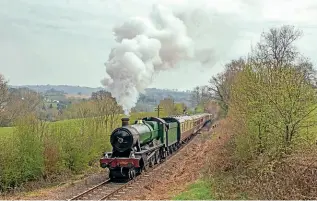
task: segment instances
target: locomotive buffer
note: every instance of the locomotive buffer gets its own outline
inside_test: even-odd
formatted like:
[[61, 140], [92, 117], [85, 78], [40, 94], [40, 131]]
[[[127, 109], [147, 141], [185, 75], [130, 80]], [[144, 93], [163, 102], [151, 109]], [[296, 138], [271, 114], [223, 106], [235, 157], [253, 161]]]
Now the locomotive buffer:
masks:
[[163, 111], [163, 108], [159, 106], [161, 105], [156, 106], [158, 107], [155, 107], [154, 111], [157, 111], [157, 115], [158, 119], [160, 116], [160, 112]]

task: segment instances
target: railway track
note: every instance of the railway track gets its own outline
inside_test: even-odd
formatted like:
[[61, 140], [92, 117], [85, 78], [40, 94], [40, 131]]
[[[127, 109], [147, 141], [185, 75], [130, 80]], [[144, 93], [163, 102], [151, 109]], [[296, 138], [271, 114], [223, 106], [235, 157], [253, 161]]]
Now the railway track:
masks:
[[[195, 134], [191, 139], [184, 144], [173, 154], [167, 157], [165, 160], [149, 169], [148, 170], [143, 172], [132, 180], [131, 180], [126, 183], [115, 183], [110, 181], [110, 179], [106, 180], [95, 186], [77, 195], [70, 199], [68, 200], [116, 200], [122, 195], [120, 194], [124, 194], [126, 190], [134, 188], [133, 187], [133, 185], [137, 185], [139, 184], [145, 179], [151, 176], [151, 173], [158, 169], [166, 162], [172, 159], [185, 147], [191, 143], [192, 143], [196, 136], [203, 130], [206, 130], [203, 128]], [[212, 128], [216, 127], [218, 125], [217, 124], [212, 126]]]

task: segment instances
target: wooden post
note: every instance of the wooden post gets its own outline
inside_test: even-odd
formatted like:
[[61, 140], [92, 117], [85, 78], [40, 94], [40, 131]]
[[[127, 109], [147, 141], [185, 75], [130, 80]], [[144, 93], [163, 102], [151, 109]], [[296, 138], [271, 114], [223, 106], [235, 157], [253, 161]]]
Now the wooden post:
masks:
[[156, 112], [157, 110], [157, 116], [159, 119], [160, 115], [160, 111], [164, 110], [163, 109], [162, 106], [161, 108], [159, 104], [155, 109]]

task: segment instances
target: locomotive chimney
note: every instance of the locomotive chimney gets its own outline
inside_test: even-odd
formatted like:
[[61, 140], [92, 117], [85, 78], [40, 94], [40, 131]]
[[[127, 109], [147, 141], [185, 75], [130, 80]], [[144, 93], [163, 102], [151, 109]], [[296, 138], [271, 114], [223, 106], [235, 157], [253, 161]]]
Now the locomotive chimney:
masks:
[[129, 125], [129, 118], [125, 117], [127, 118], [123, 118], [121, 119], [122, 121], [122, 127], [125, 126]]

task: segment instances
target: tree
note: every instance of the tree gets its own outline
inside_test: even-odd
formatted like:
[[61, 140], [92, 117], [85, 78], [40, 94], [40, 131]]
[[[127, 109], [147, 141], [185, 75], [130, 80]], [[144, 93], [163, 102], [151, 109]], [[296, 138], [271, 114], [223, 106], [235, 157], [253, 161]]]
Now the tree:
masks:
[[271, 28], [268, 32], [262, 32], [260, 43], [259, 41], [256, 46], [257, 47], [252, 50], [250, 59], [253, 65], [261, 66], [260, 68], [264, 67], [268, 69], [275, 68], [293, 68], [304, 73], [306, 79], [308, 79], [312, 84], [316, 85], [316, 72], [313, 67], [313, 65], [308, 58], [303, 57], [300, 53], [295, 45], [295, 42], [300, 39], [303, 34], [301, 30], [297, 29], [293, 26], [287, 25], [275, 28]]
[[175, 114], [175, 110], [174, 101], [172, 98], [166, 98], [162, 100], [161, 100], [159, 105], [161, 106], [168, 116], [173, 115]]
[[200, 87], [198, 86], [196, 87], [195, 87], [191, 93], [191, 103], [193, 107], [194, 105], [194, 107], [198, 105], [201, 101]]
[[104, 90], [99, 90], [101, 91], [94, 92], [92, 93], [91, 98], [93, 100], [103, 100], [108, 98], [111, 97], [111, 93]]
[[229, 112], [239, 127], [235, 129], [237, 133], [241, 133], [238, 150], [249, 150], [245, 153], [245, 158], [253, 154], [269, 153], [272, 157], [275, 153], [278, 157], [281, 153], [288, 153], [291, 147], [296, 145], [295, 141], [303, 143], [304, 136], [300, 129], [313, 117], [313, 113], [317, 108], [317, 96], [312, 84], [310, 76], [315, 76], [310, 63], [304, 62], [296, 55], [300, 55], [293, 44], [298, 37], [298, 32], [294, 29], [283, 25], [280, 29], [272, 29], [267, 33], [262, 33], [262, 39], [257, 45], [257, 49], [253, 50], [256, 54], [252, 55], [251, 60], [236, 75], [232, 87], [230, 91]]
[[271, 67], [277, 68], [282, 67], [287, 65], [290, 66], [294, 66], [297, 59], [299, 55], [299, 53], [295, 45], [295, 41], [299, 39], [302, 35], [302, 31], [297, 29], [293, 26], [288, 25], [284, 25], [284, 26], [276, 28], [272, 28], [267, 32], [262, 33], [260, 42], [257, 43], [256, 47], [253, 51], [253, 56], [252, 58], [255, 63], [264, 65], [268, 68], [273, 68]]
[[8, 99], [8, 95], [9, 95], [8, 91], [7, 82], [2, 74], [0, 74], [0, 109], [4, 108], [4, 104], [7, 103]]
[[4, 125], [6, 121], [6, 117], [7, 111], [6, 106], [8, 102], [9, 98], [9, 94], [7, 85], [7, 81], [5, 80], [4, 76], [0, 74], [0, 126], [2, 126]]
[[242, 119], [246, 124], [247, 131], [241, 128], [241, 122], [236, 132], [243, 132], [248, 134], [249, 140], [245, 140], [245, 143], [252, 143], [245, 146], [252, 147], [259, 154], [265, 151], [269, 151], [278, 147], [281, 151], [286, 150], [292, 145], [294, 145], [294, 141], [303, 138], [300, 133], [301, 127], [305, 125], [307, 121], [312, 118], [313, 113], [317, 108], [317, 99], [315, 91], [312, 86], [305, 78], [303, 73], [291, 68], [275, 69], [268, 71], [265, 69], [255, 71], [252, 66], [240, 73], [234, 86], [232, 91], [229, 109], [231, 114], [239, 123]]
[[219, 104], [226, 114], [228, 110], [228, 106], [230, 99], [230, 95], [232, 86], [235, 78], [238, 72], [239, 73], [244, 68], [246, 64], [246, 60], [242, 58], [237, 59], [239, 60], [233, 60], [229, 63], [225, 65], [225, 68], [224, 72], [212, 77], [209, 82], [208, 90], [211, 94], [211, 98], [212, 97], [219, 102]]
[[213, 115], [214, 118], [218, 118], [220, 111], [220, 107], [217, 101], [211, 100], [206, 103], [204, 108], [205, 112], [207, 112]]
[[31, 113], [35, 113], [35, 114], [41, 110], [41, 105], [42, 99], [40, 95], [36, 92], [27, 88], [23, 88], [21, 89], [10, 89], [9, 94], [9, 99], [6, 106], [6, 117], [8, 122], [12, 122], [16, 120], [18, 117], [22, 117], [27, 115]]
[[94, 103], [96, 106], [96, 115], [99, 116], [104, 116], [104, 120], [106, 125], [106, 128], [108, 128], [108, 124], [110, 125], [110, 129], [113, 129], [119, 117], [119, 114], [123, 112], [122, 107], [118, 105], [116, 99], [112, 97], [110, 92], [107, 92], [103, 90], [99, 90], [101, 91], [93, 92], [91, 98]]
[[186, 109], [187, 109], [185, 104], [183, 103], [175, 103], [174, 106], [174, 114], [177, 115], [181, 115], [185, 113]]
[[196, 86], [191, 93], [191, 102], [192, 106], [196, 107], [200, 104], [204, 104], [213, 98], [211, 92], [210, 94], [210, 90], [208, 86]]

